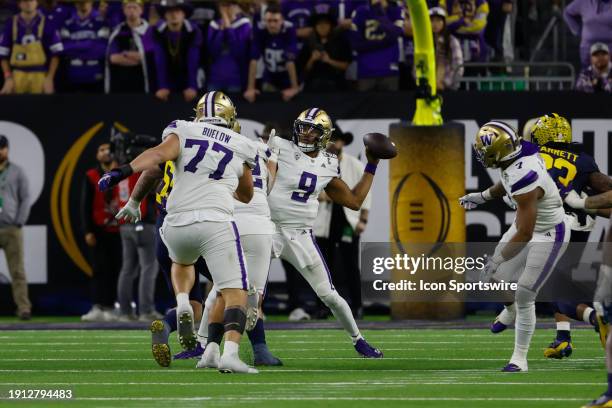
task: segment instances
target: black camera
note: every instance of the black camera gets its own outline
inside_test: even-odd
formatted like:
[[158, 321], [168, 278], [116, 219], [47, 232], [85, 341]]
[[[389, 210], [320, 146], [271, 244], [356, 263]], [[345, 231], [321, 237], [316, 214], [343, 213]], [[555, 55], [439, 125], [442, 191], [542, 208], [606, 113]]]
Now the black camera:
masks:
[[138, 134], [131, 132], [122, 132], [118, 131], [113, 128], [111, 132], [110, 142], [111, 146], [111, 153], [114, 159], [121, 165], [131, 162], [136, 157], [147, 149], [155, 146], [159, 144], [159, 139], [153, 136], [142, 134]]

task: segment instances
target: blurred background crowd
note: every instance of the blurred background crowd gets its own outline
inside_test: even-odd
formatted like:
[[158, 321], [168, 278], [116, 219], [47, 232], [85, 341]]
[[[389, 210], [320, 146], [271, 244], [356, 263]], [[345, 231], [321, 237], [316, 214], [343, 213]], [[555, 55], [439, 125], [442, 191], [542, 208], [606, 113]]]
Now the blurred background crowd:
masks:
[[[163, 0], [152, 3], [141, 0], [106, 1], [4, 0], [0, 12], [1, 39], [0, 48], [3, 75], [1, 93], [46, 93], [63, 92], [150, 93], [165, 101], [174, 93], [190, 102], [202, 91], [212, 89], [241, 94], [252, 103], [261, 92], [277, 92], [287, 101], [300, 92], [331, 92], [345, 90], [414, 90], [414, 49], [410, 16], [403, 0], [227, 0], [211, 1]], [[576, 89], [587, 92], [611, 91], [609, 48], [612, 44], [612, 1], [606, 0], [428, 0], [436, 51], [438, 89], [522, 90], [535, 87], [531, 79], [537, 79], [537, 89]]]

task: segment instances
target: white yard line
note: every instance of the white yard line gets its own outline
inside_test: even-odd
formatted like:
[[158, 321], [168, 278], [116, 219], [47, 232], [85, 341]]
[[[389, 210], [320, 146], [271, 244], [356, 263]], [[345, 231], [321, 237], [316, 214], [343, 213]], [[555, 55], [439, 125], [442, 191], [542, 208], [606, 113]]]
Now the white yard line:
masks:
[[[490, 374], [499, 373], [499, 370], [495, 368], [485, 369], [452, 369], [440, 370], [436, 369], [432, 370], [428, 369], [421, 370], [409, 369], [384, 369], [368, 368], [367, 370], [346, 368], [347, 369], [287, 369], [265, 368], [260, 370], [261, 373], [271, 374], [282, 373], [343, 373], [352, 372], [364, 374], [370, 374], [374, 372], [392, 372], [423, 375], [438, 374], [446, 373], [450, 374], [457, 373], [467, 373]], [[18, 373], [103, 373], [115, 373], [119, 374], [128, 373], [143, 373], [168, 374], [189, 372], [190, 373], [198, 372], [205, 373], [217, 373], [213, 370], [179, 369], [166, 369], [162, 370], [148, 369], [130, 369], [118, 368], [116, 369], [0, 369], [0, 373], [4, 372], [13, 374]], [[531, 368], [529, 372], [550, 372], [559, 373], [559, 366], [552, 368]], [[563, 367], [563, 371], [584, 371], [584, 368], [577, 368]]]
[[489, 386], [510, 385], [533, 386], [605, 386], [606, 382], [499, 382], [469, 382], [463, 381], [459, 382], [450, 380], [448, 381], [380, 381], [346, 382], [240, 382], [210, 382], [206, 381], [200, 382], [98, 382], [25, 382], [0, 382], [0, 385], [7, 386], [73, 386], [144, 386], [161, 385], [184, 386], [225, 386], [229, 385], [276, 386], [280, 385], [315, 386], [358, 386], [411, 385], [466, 385]]
[[[50, 358], [40, 357], [41, 358], [34, 357], [32, 358], [3, 358], [2, 361], [14, 362], [25, 361], [147, 361], [150, 359], [142, 358], [58, 358], [54, 357]], [[383, 361], [391, 360], [428, 361], [496, 361], [505, 360], [502, 358], [481, 358], [473, 357], [459, 358], [451, 357], [447, 358], [439, 357], [384, 357]], [[284, 360], [319, 360], [323, 361], [334, 360], [348, 360], [371, 361], [375, 361], [374, 359], [368, 360], [358, 356], [352, 357], [283, 357]], [[567, 362], [594, 362], [592, 361], [604, 362], [604, 356], [591, 358], [573, 358]]]

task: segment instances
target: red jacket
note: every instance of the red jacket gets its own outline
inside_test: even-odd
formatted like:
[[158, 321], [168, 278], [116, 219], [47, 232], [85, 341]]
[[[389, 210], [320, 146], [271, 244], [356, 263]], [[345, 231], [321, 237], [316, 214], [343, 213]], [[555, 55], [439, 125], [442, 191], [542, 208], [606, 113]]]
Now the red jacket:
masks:
[[106, 192], [100, 192], [98, 188], [98, 182], [103, 173], [101, 168], [97, 167], [87, 171], [85, 184], [82, 197], [83, 225], [86, 233], [92, 232], [96, 229], [102, 229], [107, 232], [118, 232], [118, 226], [119, 224], [115, 218], [115, 215], [120, 208], [119, 201], [119, 190], [117, 186]]

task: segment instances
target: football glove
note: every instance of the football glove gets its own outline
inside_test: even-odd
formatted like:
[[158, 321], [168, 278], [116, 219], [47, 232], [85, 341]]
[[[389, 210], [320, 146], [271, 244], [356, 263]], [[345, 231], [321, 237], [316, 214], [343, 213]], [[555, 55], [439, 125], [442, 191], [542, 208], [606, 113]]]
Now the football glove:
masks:
[[109, 172], [105, 173], [98, 182], [99, 191], [103, 192], [108, 190], [118, 184], [119, 182], [128, 177], [133, 173], [132, 167], [128, 164], [123, 166], [113, 169]]
[[123, 220], [129, 223], [135, 223], [141, 220], [141, 216], [140, 207], [140, 203], [130, 198], [127, 204], [122, 208], [119, 211], [116, 215], [115, 218], [119, 220]]
[[489, 191], [487, 189], [483, 192], [470, 193], [460, 198], [459, 199], [459, 203], [464, 209], [469, 210], [476, 208], [478, 205], [482, 204], [491, 199]]
[[499, 266], [504, 260], [501, 256], [497, 255], [498, 256], [487, 256], [487, 262], [484, 267], [481, 271], [480, 277], [480, 281], [485, 282], [485, 283], [490, 282], [493, 275], [496, 271]]

